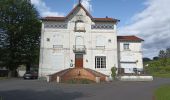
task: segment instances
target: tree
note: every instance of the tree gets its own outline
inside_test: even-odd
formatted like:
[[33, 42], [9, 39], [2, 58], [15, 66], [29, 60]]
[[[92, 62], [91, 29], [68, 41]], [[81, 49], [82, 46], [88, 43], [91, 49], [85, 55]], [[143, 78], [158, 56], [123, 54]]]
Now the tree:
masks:
[[36, 63], [39, 53], [39, 46], [41, 23], [40, 24], [38, 13], [34, 7], [29, 1], [30, 0], [0, 0], [0, 47], [0, 61], [2, 62], [1, 66], [4, 66], [8, 68], [10, 73], [13, 75], [16, 69], [20, 64], [24, 64], [30, 67], [30, 65]]
[[160, 50], [159, 54], [159, 58], [166, 58], [166, 52], [164, 50]]
[[161, 65], [165, 67], [167, 63], [167, 55], [165, 51], [164, 50], [160, 50], [159, 55]]
[[148, 62], [152, 60], [149, 58], [143, 58], [143, 62]]
[[170, 47], [166, 49], [166, 54], [167, 58], [170, 58]]
[[157, 57], [153, 57], [153, 60], [158, 60], [160, 58], [156, 56]]

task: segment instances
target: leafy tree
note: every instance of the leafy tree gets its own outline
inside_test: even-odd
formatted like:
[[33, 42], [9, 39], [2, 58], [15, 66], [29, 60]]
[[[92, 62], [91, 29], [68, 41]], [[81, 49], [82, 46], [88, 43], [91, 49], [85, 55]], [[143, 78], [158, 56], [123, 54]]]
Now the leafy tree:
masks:
[[167, 55], [165, 51], [164, 50], [160, 50], [159, 54], [160, 62], [162, 66], [166, 66], [167, 62]]
[[156, 56], [157, 57], [153, 57], [153, 60], [158, 60], [160, 58]]
[[159, 54], [159, 58], [166, 58], [166, 52], [164, 50], [160, 50]]
[[167, 58], [170, 58], [170, 47], [166, 49], [166, 54]]
[[143, 62], [148, 62], [152, 60], [149, 58], [143, 58]]
[[20, 64], [25, 64], [26, 66], [27, 64], [28, 70], [32, 63], [33, 64], [34, 64], [38, 62], [39, 46], [39, 42], [40, 32], [41, 22], [40, 24], [38, 13], [31, 3], [30, 4], [29, 0], [0, 0], [0, 47], [0, 56], [1, 66], [4, 66], [8, 68], [11, 74], [12, 75], [13, 75], [16, 69]]

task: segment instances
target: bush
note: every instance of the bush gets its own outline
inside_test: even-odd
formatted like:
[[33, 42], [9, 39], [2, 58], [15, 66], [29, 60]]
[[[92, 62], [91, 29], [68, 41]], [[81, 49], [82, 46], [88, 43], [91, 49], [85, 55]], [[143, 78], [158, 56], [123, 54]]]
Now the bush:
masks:
[[111, 70], [112, 74], [111, 75], [113, 79], [115, 78], [116, 74], [116, 67], [112, 67]]
[[145, 67], [145, 71], [149, 74], [151, 74], [157, 77], [161, 76], [159, 77], [164, 76], [169, 76], [170, 70], [170, 58], [167, 58], [166, 62], [167, 61], [165, 64], [164, 59], [160, 59], [155, 61], [151, 61], [146, 64], [150, 65]]

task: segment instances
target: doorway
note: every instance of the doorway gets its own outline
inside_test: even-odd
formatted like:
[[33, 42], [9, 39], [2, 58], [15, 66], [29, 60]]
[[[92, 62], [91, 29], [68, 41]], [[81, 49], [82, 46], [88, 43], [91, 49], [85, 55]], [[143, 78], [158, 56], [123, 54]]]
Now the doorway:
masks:
[[83, 54], [75, 54], [75, 68], [83, 68]]

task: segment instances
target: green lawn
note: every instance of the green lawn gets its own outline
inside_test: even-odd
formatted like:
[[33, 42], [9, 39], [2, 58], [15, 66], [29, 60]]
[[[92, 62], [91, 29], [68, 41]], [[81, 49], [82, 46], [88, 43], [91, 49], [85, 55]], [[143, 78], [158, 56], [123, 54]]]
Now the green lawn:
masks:
[[154, 93], [155, 97], [155, 100], [170, 100], [170, 83], [169, 85], [165, 85], [160, 87], [161, 88], [156, 89]]
[[170, 73], [164, 73], [166, 74], [158, 73], [153, 73], [152, 75], [155, 77], [168, 78], [170, 78]]

